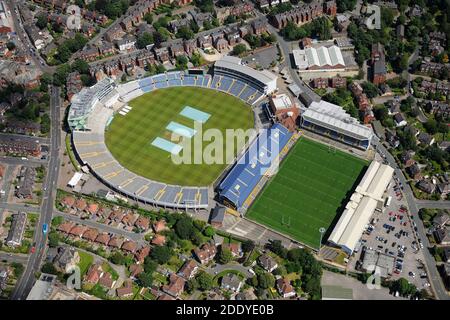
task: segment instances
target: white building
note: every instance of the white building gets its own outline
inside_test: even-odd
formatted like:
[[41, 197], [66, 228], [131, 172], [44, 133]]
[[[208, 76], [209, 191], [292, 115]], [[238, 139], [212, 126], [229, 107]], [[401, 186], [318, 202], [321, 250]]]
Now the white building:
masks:
[[314, 72], [327, 71], [345, 71], [345, 62], [341, 52], [340, 48], [335, 45], [328, 47], [322, 46], [318, 48], [297, 49], [293, 50], [293, 54], [295, 63], [298, 69], [302, 71], [310, 71]]
[[338, 222], [329, 237], [328, 241], [340, 247], [351, 256], [353, 251], [372, 215], [377, 208], [382, 208], [384, 202], [383, 195], [391, 180], [394, 172], [394, 168], [376, 161], [373, 161], [368, 168], [360, 183], [356, 188]]

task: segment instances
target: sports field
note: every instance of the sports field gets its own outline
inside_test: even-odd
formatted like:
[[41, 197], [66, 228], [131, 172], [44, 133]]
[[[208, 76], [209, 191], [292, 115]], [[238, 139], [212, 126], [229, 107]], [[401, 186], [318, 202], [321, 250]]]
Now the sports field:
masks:
[[[171, 132], [166, 128], [172, 121], [190, 128], [194, 128], [194, 120], [180, 114], [184, 107], [189, 106], [210, 115], [202, 127], [203, 132], [208, 129], [214, 128], [219, 130], [223, 133], [227, 129], [248, 129], [253, 127], [254, 121], [250, 106], [233, 96], [210, 89], [187, 87], [173, 87], [158, 90], [145, 94], [127, 103], [133, 109], [125, 116], [117, 114], [105, 132], [106, 144], [111, 153], [124, 167], [137, 174], [150, 179], [171, 184], [190, 186], [205, 186], [211, 184], [222, 172], [228, 164], [175, 164], [172, 160], [170, 153], [150, 144], [154, 139], [159, 138], [171, 140]], [[195, 152], [194, 137], [189, 140], [192, 144], [191, 153]], [[202, 150], [212, 142], [203, 142], [199, 145]], [[182, 150], [180, 155], [184, 155]]]
[[282, 163], [279, 172], [268, 184], [251, 207], [246, 216], [294, 238], [300, 242], [315, 248], [319, 247], [320, 237], [319, 228], [323, 227], [328, 230], [349, 192], [367, 163], [360, 159], [334, 149], [332, 150], [327, 146], [302, 137], [296, 144]]

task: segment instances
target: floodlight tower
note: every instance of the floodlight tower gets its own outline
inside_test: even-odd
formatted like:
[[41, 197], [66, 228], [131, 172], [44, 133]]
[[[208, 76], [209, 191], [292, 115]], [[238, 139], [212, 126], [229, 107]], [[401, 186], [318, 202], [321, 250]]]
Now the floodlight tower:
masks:
[[323, 236], [326, 231], [327, 230], [323, 227], [320, 227], [319, 230], [320, 235], [319, 250], [319, 254], [320, 252], [321, 249]]

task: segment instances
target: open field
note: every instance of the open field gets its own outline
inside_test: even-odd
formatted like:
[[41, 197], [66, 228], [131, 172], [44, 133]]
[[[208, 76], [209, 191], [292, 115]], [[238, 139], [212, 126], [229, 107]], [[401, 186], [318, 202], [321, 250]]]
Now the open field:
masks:
[[[150, 179], [171, 184], [190, 186], [205, 186], [211, 184], [228, 165], [222, 161], [223, 164], [175, 164], [172, 160], [170, 153], [151, 145], [152, 141], [158, 137], [171, 141], [171, 132], [165, 128], [172, 121], [193, 129], [194, 121], [179, 114], [185, 106], [189, 106], [212, 115], [202, 126], [203, 131], [214, 128], [220, 130], [224, 136], [225, 129], [248, 129], [254, 126], [253, 113], [250, 106], [233, 96], [210, 89], [187, 87], [172, 87], [174, 88], [161, 89], [145, 94], [129, 102], [132, 109], [125, 117], [117, 114], [105, 133], [106, 144], [111, 153], [124, 167], [137, 174]], [[197, 132], [195, 136], [191, 138], [191, 160], [195, 151], [198, 152], [200, 148], [195, 148], [193, 141], [201, 133]], [[201, 142], [201, 151], [207, 146], [212, 142]], [[179, 155], [184, 156], [184, 150]]]
[[266, 225], [303, 243], [314, 248], [318, 248], [320, 240], [319, 228], [323, 227], [328, 230], [336, 222], [337, 214], [341, 212], [346, 199], [349, 195], [367, 163], [363, 160], [337, 150], [331, 149], [327, 146], [302, 137], [296, 144], [282, 163], [279, 172], [267, 185], [251, 207], [246, 216], [251, 219]]

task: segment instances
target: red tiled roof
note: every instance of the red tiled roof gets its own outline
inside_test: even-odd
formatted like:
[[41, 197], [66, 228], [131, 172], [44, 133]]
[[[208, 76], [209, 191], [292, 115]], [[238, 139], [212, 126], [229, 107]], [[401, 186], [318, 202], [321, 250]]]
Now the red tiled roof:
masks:
[[63, 198], [61, 202], [64, 205], [68, 207], [72, 207], [74, 205], [75, 201], [75, 199], [74, 198], [70, 196], [67, 196]]
[[110, 240], [108, 244], [108, 246], [114, 247], [116, 248], [120, 248], [123, 242], [123, 239], [118, 237], [119, 236], [113, 236]]
[[172, 274], [171, 273], [169, 281], [170, 280], [169, 284], [163, 286], [163, 291], [173, 296], [179, 296], [184, 290], [185, 280], [179, 276], [175, 275], [177, 274]]
[[87, 205], [86, 201], [83, 199], [77, 199], [74, 204], [75, 208], [76, 208], [81, 211], [86, 209]]
[[112, 278], [112, 276], [109, 272], [105, 272], [100, 278], [98, 282], [100, 285], [106, 288], [110, 289], [113, 287], [114, 281]]
[[93, 264], [89, 269], [85, 277], [85, 281], [89, 282], [90, 283], [95, 284], [99, 281], [101, 273], [101, 266], [96, 264]]
[[132, 285], [131, 282], [127, 281], [126, 280], [123, 287], [117, 289], [117, 296], [122, 298], [124, 297], [128, 297], [133, 295]]
[[143, 263], [145, 258], [149, 255], [150, 251], [150, 247], [148, 246], [147, 246], [140, 249], [139, 249], [135, 255], [136, 259], [139, 263]]
[[65, 222], [61, 224], [57, 227], [57, 230], [65, 233], [69, 233], [72, 228], [73, 228], [75, 224], [71, 222]]
[[166, 221], [164, 220], [161, 220], [157, 221], [157, 222], [153, 224], [153, 228], [155, 232], [156, 233], [160, 232], [166, 229]]
[[154, 236], [151, 242], [153, 245], [157, 245], [159, 246], [164, 245], [166, 240], [164, 235], [163, 235], [158, 234]]
[[99, 233], [97, 229], [93, 228], [89, 228], [89, 229], [85, 231], [82, 237], [82, 238], [93, 242], [94, 241], [95, 241]]
[[80, 225], [76, 225], [70, 230], [69, 234], [71, 235], [78, 236], [82, 236], [83, 234], [87, 229], [87, 227]]
[[87, 208], [88, 212], [92, 214], [96, 214], [98, 212], [99, 206], [98, 204], [94, 203], [90, 203]]
[[122, 249], [129, 252], [134, 253], [136, 251], [137, 247], [137, 243], [133, 241], [127, 240], [122, 245], [121, 249]]
[[101, 233], [96, 237], [95, 242], [100, 243], [106, 245], [109, 243], [110, 239], [110, 235], [106, 233]]
[[150, 220], [148, 218], [141, 216], [135, 222], [136, 227], [140, 228], [144, 230], [150, 229], [149, 228], [150, 224]]
[[131, 277], [135, 277], [144, 271], [143, 266], [138, 264], [133, 264], [129, 267], [130, 275]]

